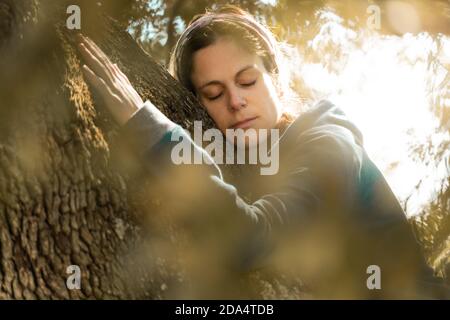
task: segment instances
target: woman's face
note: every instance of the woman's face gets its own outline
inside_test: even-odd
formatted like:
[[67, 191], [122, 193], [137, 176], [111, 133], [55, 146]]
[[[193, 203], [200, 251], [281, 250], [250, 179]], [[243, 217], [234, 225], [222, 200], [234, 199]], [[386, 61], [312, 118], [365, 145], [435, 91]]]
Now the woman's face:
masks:
[[211, 45], [195, 52], [193, 58], [193, 67], [191, 78], [200, 101], [203, 105], [220, 130], [225, 134], [227, 129], [234, 129], [241, 128], [245, 130], [250, 128], [257, 129], [271, 129], [276, 126], [281, 116], [279, 96], [272, 78], [265, 68], [262, 59], [255, 54], [251, 54], [231, 40], [222, 38]]

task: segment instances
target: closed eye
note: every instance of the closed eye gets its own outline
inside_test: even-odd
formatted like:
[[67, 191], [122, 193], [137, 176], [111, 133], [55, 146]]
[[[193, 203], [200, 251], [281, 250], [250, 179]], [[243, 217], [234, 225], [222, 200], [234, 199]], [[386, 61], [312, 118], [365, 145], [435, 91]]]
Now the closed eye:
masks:
[[211, 101], [214, 100], [218, 99], [221, 95], [222, 97], [222, 92], [217, 95], [212, 97], [207, 97], [207, 99]]
[[[256, 78], [255, 80], [250, 82], [246, 82], [240, 83], [241, 86], [246, 87], [250, 87], [256, 84], [257, 80]], [[223, 91], [218, 94], [214, 96], [210, 97], [207, 96], [206, 99], [210, 101], [216, 100], [222, 96], [223, 92]]]
[[255, 81], [242, 83], [241, 82], [241, 86], [248, 87], [252, 86], [252, 85], [256, 84], [256, 80], [253, 80]]

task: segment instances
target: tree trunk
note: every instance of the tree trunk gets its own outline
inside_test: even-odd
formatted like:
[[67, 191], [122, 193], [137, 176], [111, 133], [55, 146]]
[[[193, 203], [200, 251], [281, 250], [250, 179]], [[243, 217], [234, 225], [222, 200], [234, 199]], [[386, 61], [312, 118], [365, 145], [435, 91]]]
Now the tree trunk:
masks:
[[[51, 298], [163, 298], [170, 287], [168, 281], [177, 280], [180, 275], [148, 250], [147, 232], [142, 225], [147, 213], [158, 210], [158, 199], [151, 192], [151, 180], [138, 178], [140, 166], [133, 157], [113, 152], [117, 127], [86, 85], [80, 70], [80, 61], [73, 44], [75, 31], [66, 29], [67, 9], [68, 4], [78, 4], [81, 9], [82, 32], [93, 38], [129, 78], [143, 99], [149, 99], [172, 119], [188, 129], [194, 119], [201, 119], [207, 123], [212, 123], [193, 97], [174, 80], [163, 67], [154, 62], [115, 21], [104, 14], [105, 8], [96, 7], [94, 1], [77, 1], [1, 0], [0, 5], [0, 271], [0, 298], [46, 299]], [[73, 273], [66, 268], [72, 265], [79, 266], [81, 273], [81, 289], [69, 289], [66, 282]]]

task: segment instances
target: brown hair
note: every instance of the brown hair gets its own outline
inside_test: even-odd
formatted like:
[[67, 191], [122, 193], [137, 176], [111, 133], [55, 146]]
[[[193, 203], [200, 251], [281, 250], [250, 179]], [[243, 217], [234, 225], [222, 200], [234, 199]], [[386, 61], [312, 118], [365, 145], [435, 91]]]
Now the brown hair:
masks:
[[198, 15], [193, 18], [186, 29], [180, 37], [175, 47], [172, 52], [169, 67], [170, 72], [178, 80], [189, 90], [195, 94], [191, 78], [193, 54], [197, 51], [214, 43], [220, 38], [226, 37], [236, 42], [250, 53], [254, 53], [262, 58], [265, 68], [270, 73], [275, 74], [279, 73], [278, 56], [276, 41], [272, 33], [265, 27], [254, 19], [252, 15], [241, 9], [235, 6], [227, 5], [216, 11], [208, 11], [204, 14]]
[[[213, 44], [220, 38], [228, 38], [234, 41], [250, 53], [255, 54], [261, 58], [266, 69], [273, 77], [280, 92], [281, 93], [288, 91], [288, 85], [283, 83], [284, 73], [284, 69], [282, 65], [282, 56], [280, 52], [278, 44], [272, 32], [264, 25], [256, 21], [252, 15], [236, 6], [226, 5], [215, 11], [206, 11], [206, 13], [195, 16], [178, 40], [171, 54], [169, 69], [170, 73], [186, 88], [194, 94], [196, 94], [191, 78], [193, 63], [193, 56], [195, 52], [201, 49]], [[284, 120], [289, 119], [290, 123], [295, 117], [292, 115], [285, 115]]]

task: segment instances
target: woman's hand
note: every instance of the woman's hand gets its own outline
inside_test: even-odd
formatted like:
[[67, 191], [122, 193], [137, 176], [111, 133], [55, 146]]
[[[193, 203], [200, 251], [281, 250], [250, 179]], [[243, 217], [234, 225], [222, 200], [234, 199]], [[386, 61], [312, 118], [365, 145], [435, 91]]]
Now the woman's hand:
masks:
[[104, 100], [108, 108], [117, 122], [121, 125], [125, 124], [132, 116], [137, 111], [142, 107], [143, 101], [126, 76], [116, 65], [112, 63], [103, 51], [89, 38], [79, 35], [78, 38], [79, 49], [84, 59], [86, 64], [82, 66], [82, 70], [87, 80], [99, 93]]

